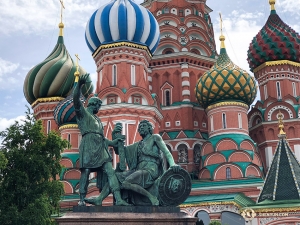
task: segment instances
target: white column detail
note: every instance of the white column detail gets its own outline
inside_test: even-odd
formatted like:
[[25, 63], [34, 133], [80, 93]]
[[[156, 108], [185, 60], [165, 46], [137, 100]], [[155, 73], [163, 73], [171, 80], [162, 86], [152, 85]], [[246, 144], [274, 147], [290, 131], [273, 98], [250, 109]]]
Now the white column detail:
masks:
[[296, 157], [299, 162], [300, 162], [300, 145], [294, 145], [294, 152]]
[[266, 161], [267, 167], [268, 169], [271, 165], [271, 164], [273, 157], [272, 147], [266, 147], [265, 150]]

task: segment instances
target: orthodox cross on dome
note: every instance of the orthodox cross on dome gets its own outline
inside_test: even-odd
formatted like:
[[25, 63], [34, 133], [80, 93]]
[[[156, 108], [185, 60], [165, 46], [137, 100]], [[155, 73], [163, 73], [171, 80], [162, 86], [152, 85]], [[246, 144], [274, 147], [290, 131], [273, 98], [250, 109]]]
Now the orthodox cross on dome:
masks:
[[271, 10], [275, 10], [275, 8], [276, 0], [269, 0], [269, 3], [271, 7]]
[[62, 21], [63, 13], [63, 9], [65, 9], [65, 7], [63, 1], [64, 0], [59, 0], [61, 5], [61, 11], [60, 20], [61, 18], [59, 25], [60, 30], [59, 35], [59, 36], [63, 36], [63, 31], [64, 25]]
[[221, 34], [219, 39], [221, 42], [221, 49], [224, 48], [225, 48], [225, 42], [224, 44], [225, 38], [225, 36], [223, 34], [223, 22], [221, 13], [219, 13], [220, 19], [220, 24]]
[[79, 72], [79, 61], [80, 59], [78, 54], [75, 54], [76, 60], [76, 72], [74, 74], [75, 78], [75, 82], [77, 83], [79, 78], [80, 73]]
[[280, 110], [277, 116], [278, 118], [279, 131], [279, 135], [286, 135], [286, 132], [284, 132], [284, 128], [283, 115], [281, 112]]

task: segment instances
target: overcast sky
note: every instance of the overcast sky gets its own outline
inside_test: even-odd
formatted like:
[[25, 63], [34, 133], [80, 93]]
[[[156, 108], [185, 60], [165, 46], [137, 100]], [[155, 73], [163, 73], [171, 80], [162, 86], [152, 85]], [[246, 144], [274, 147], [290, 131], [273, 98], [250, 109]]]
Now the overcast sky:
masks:
[[[60, 5], [59, 0], [0, 0], [0, 47], [0, 132], [18, 118], [19, 121], [23, 116], [28, 104], [23, 95], [23, 83], [26, 75], [30, 69], [45, 59], [55, 46], [58, 35], [58, 24], [60, 20]], [[217, 48], [219, 51], [219, 17], [218, 13], [221, 12], [223, 16], [227, 50], [232, 60], [243, 69], [249, 69], [246, 59], [249, 45], [252, 39], [262, 27], [268, 18], [270, 11], [268, 0], [207, 0], [207, 5], [215, 11], [210, 14], [214, 25]], [[65, 32], [64, 36], [65, 44], [70, 54], [74, 60], [76, 52], [81, 57], [80, 65], [93, 76], [95, 82], [96, 72], [96, 67], [90, 52], [87, 47], [84, 39], [85, 27], [86, 23], [94, 11], [102, 5], [110, 1], [108, 0], [64, 0], [65, 9], [63, 21], [65, 25]], [[276, 9], [282, 19], [299, 33], [300, 31], [300, 10], [300, 0], [277, 0]], [[144, 0], [136, 0], [138, 4]]]

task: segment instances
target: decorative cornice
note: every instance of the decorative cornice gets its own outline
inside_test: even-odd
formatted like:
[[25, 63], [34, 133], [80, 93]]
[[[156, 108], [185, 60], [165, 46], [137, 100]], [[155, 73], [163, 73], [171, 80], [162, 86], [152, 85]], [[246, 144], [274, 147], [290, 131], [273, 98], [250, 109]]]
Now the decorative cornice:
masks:
[[67, 129], [71, 129], [78, 128], [78, 125], [76, 124], [65, 124], [67, 125], [63, 125], [59, 127], [59, 130]]
[[246, 104], [241, 102], [229, 101], [225, 101], [227, 102], [222, 102], [216, 103], [212, 105], [208, 106], [206, 110], [210, 110], [217, 107], [224, 106], [240, 106], [245, 108], [247, 109], [250, 107]]
[[233, 205], [239, 208], [240, 210], [241, 206], [240, 205], [233, 201], [223, 201], [221, 202], [206, 202], [191, 204], [182, 204], [178, 206], [181, 208], [195, 207], [204, 206], [219, 205]]
[[253, 70], [254, 74], [255, 73], [266, 67], [271, 66], [286, 65], [291, 65], [296, 67], [300, 67], [300, 63], [295, 62], [287, 60], [280, 60], [276, 61], [272, 61], [266, 62], [262, 64]]
[[[266, 207], [268, 208], [263, 208], [259, 209], [251, 208], [257, 213], [262, 213], [277, 212], [299, 212], [299, 208], [298, 206], [292, 207], [282, 208], [284, 207], [279, 208], [275, 207], [277, 208], [273, 208], [270, 206]], [[259, 214], [258, 216], [260, 216]]]
[[125, 46], [130, 47], [131, 47], [144, 50], [147, 51], [148, 55], [152, 58], [152, 55], [149, 50], [147, 46], [137, 44], [128, 42], [119, 42], [117, 43], [107, 44], [99, 46], [97, 50], [92, 54], [93, 57], [97, 57], [96, 56], [101, 50], [106, 49], [112, 48]]
[[47, 98], [39, 98], [31, 104], [31, 106], [32, 108], [38, 104], [38, 103], [53, 102], [58, 102], [64, 99], [63, 97], [49, 97]]

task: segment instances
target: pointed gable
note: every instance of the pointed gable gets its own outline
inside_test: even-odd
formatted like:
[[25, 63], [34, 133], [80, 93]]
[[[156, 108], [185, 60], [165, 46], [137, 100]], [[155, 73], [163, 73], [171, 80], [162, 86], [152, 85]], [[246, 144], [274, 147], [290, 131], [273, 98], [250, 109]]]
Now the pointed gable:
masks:
[[300, 189], [299, 191], [300, 183], [300, 165], [285, 138], [285, 135], [281, 135], [276, 150], [271, 166], [269, 169], [263, 188], [258, 199], [258, 203], [267, 200], [275, 201], [278, 200], [300, 200]]

